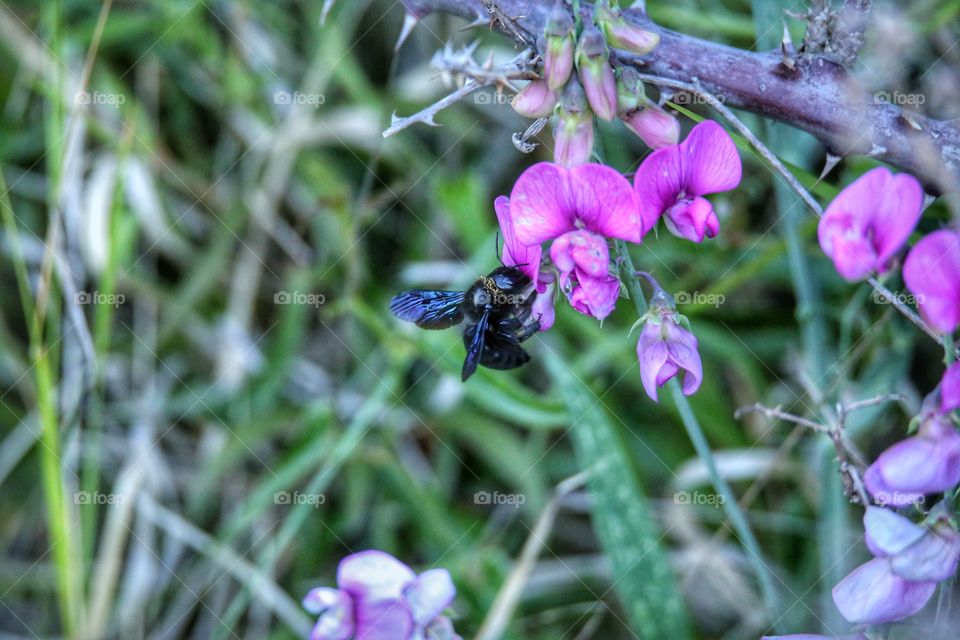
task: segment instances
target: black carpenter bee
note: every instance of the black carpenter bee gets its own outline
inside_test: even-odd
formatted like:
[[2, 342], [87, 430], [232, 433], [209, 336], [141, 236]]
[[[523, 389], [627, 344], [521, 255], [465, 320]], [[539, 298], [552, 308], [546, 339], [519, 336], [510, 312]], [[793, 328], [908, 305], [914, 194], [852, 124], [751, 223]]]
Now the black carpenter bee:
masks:
[[465, 292], [440, 290], [411, 290], [400, 292], [391, 299], [390, 311], [400, 319], [413, 322], [423, 329], [445, 329], [467, 320], [463, 336], [466, 354], [461, 376], [465, 382], [475, 371], [478, 364], [493, 369], [507, 370], [519, 367], [530, 360], [530, 354], [519, 345], [539, 330], [539, 318], [532, 318], [532, 305], [537, 295], [530, 279], [519, 268], [503, 266], [480, 278]]

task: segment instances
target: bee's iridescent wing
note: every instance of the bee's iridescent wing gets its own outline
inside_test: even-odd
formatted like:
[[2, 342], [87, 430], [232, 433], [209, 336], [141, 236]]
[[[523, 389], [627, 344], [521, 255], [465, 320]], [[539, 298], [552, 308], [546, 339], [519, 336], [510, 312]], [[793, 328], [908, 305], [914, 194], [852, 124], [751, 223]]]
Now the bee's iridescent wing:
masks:
[[461, 374], [462, 381], [465, 382], [475, 371], [481, 360], [484, 349], [485, 341], [488, 337], [488, 329], [489, 313], [484, 312], [477, 323], [468, 327], [464, 333], [463, 339], [467, 351]]
[[392, 298], [390, 304], [390, 310], [397, 317], [406, 321], [414, 322], [420, 327], [426, 329], [445, 329], [462, 322], [464, 315], [461, 307], [464, 300], [465, 293], [456, 291], [432, 290], [407, 290], [399, 293]]

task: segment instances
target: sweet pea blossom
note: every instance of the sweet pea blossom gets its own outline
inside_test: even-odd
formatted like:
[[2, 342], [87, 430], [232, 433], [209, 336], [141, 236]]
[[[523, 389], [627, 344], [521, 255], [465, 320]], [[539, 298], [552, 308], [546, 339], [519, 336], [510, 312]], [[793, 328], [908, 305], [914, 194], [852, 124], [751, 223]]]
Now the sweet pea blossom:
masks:
[[552, 163], [539, 163], [526, 169], [515, 183], [510, 196], [510, 214], [517, 242], [530, 246], [553, 240], [551, 256], [559, 273], [559, 284], [574, 307], [582, 313], [602, 319], [612, 311], [619, 289], [619, 282], [610, 273], [610, 259], [605, 238], [618, 238], [634, 242], [640, 242], [642, 228], [632, 189], [626, 179], [613, 169], [599, 164], [584, 164], [569, 169]]
[[919, 525], [891, 510], [870, 505], [864, 514], [865, 542], [875, 557], [889, 558], [891, 571], [900, 577], [913, 582], [939, 582], [954, 576], [960, 559], [960, 534], [944, 519], [940, 519], [930, 527]]
[[833, 589], [833, 598], [842, 615], [851, 622], [861, 624], [883, 624], [903, 619], [920, 611], [934, 593], [938, 583], [954, 575], [960, 556], [960, 536], [944, 518], [940, 518], [931, 526], [919, 525], [889, 509], [868, 505], [864, 517], [865, 539], [869, 549], [876, 557], [853, 571]]
[[915, 614], [923, 608], [938, 587], [936, 582], [915, 582], [904, 579], [894, 573], [887, 558], [881, 557], [869, 561], [855, 569], [836, 585], [832, 592], [834, 602], [842, 615], [851, 623], [873, 625], [897, 621]]
[[680, 372], [684, 371], [682, 390], [685, 395], [691, 395], [699, 388], [702, 378], [702, 365], [696, 337], [678, 324], [680, 317], [676, 311], [671, 297], [658, 287], [650, 301], [650, 309], [644, 318], [645, 322], [637, 346], [637, 353], [643, 386], [649, 397], [657, 402], [657, 389]]
[[952, 411], [960, 408], [960, 362], [954, 362], [945, 372], [939, 386], [939, 395], [940, 399], [939, 410], [942, 414], [947, 414]]
[[839, 636], [828, 636], [816, 634], [798, 634], [783, 636], [763, 636], [760, 640], [870, 640], [864, 635], [858, 632], [858, 634]]
[[825, 254], [832, 259], [839, 274], [849, 282], [866, 278], [873, 272], [882, 272], [888, 269], [891, 259], [900, 249], [914, 229], [920, 217], [923, 203], [923, 190], [917, 179], [908, 174], [893, 174], [883, 166], [867, 172], [847, 187], [830, 203], [819, 223], [818, 236], [821, 247]]
[[704, 237], [714, 237], [719, 229], [719, 221], [710, 203], [701, 196], [735, 188], [741, 180], [742, 166], [733, 141], [720, 125], [712, 121], [704, 121], [696, 126], [682, 143], [656, 150], [645, 159], [636, 173], [634, 185], [643, 224], [643, 233], [650, 232], [662, 215], [669, 231], [675, 235], [700, 243]]
[[495, 199], [494, 205], [504, 243], [502, 257], [503, 265], [508, 266], [516, 266], [529, 277], [536, 287], [537, 296], [532, 305], [532, 316], [539, 319], [539, 331], [545, 331], [552, 327], [555, 319], [555, 311], [553, 302], [555, 285], [553, 274], [541, 272], [542, 249], [540, 245], [524, 245], [518, 241], [510, 211], [510, 199], [504, 196]]
[[341, 560], [337, 575], [338, 589], [324, 587], [312, 589], [303, 600], [303, 606], [311, 613], [320, 617], [309, 635], [310, 640], [418, 640], [460, 640], [453, 630], [449, 619], [441, 615], [454, 599], [456, 591], [448, 572], [443, 569], [431, 569], [417, 576], [410, 568], [395, 558], [381, 551], [369, 550], [350, 555]]
[[927, 494], [939, 493], [955, 487], [960, 481], [960, 436], [949, 419], [943, 415], [933, 414], [925, 417], [916, 435], [898, 442], [883, 452], [864, 474], [864, 485], [868, 492], [879, 502], [893, 506], [905, 506], [921, 500]]
[[945, 334], [952, 333], [960, 323], [960, 234], [952, 230], [941, 230], [923, 237], [911, 250], [904, 263], [903, 276], [907, 288], [915, 295], [920, 312], [924, 319], [939, 332]]

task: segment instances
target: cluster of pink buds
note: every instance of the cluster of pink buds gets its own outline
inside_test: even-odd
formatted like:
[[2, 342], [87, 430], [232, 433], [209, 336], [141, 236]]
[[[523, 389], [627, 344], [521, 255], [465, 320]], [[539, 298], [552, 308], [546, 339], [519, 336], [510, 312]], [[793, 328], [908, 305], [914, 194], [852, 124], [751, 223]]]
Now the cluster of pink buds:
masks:
[[567, 167], [589, 162], [593, 149], [593, 117], [608, 121], [618, 117], [653, 149], [678, 143], [680, 133], [679, 122], [646, 97], [637, 73], [631, 67], [615, 65], [610, 48], [640, 55], [648, 53], [658, 44], [659, 34], [632, 25], [606, 0], [596, 1], [592, 20], [584, 25], [574, 18], [564, 0], [557, 0], [549, 15], [543, 35], [539, 42], [543, 61], [543, 78], [531, 81], [520, 91], [513, 102], [515, 110], [526, 117], [537, 118], [554, 115], [554, 162]]

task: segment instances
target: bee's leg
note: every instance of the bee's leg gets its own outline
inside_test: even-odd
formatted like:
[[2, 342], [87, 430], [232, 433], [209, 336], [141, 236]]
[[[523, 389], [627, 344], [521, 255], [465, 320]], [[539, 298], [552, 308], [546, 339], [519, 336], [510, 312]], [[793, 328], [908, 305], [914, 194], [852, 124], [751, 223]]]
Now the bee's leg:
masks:
[[520, 343], [524, 341], [539, 331], [540, 325], [539, 317], [532, 322], [528, 322], [532, 312], [528, 309], [516, 317], [502, 319], [497, 323], [496, 328], [497, 333], [512, 342]]

